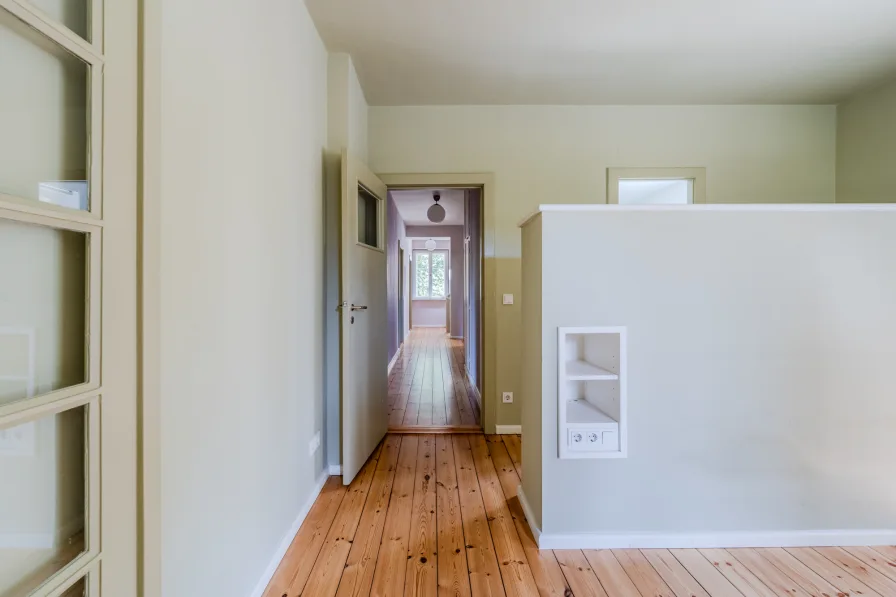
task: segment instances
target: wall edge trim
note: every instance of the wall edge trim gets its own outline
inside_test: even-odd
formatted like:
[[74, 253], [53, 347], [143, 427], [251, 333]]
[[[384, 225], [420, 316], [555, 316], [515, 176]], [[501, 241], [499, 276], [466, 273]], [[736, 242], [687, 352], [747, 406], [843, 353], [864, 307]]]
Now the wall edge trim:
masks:
[[[820, 547], [856, 546], [892, 544], [896, 541], [896, 529], [857, 529], [853, 530], [808, 530], [704, 533], [606, 533], [541, 533], [536, 536], [539, 549], [624, 549], [628, 548], [651, 549], [682, 549]], [[526, 513], [526, 505], [520, 492], [520, 500]]]
[[325, 469], [320, 475], [311, 493], [300, 511], [273, 554], [269, 563], [251, 594], [251, 597], [262, 597], [293, 540], [309, 513], [330, 475]]
[[523, 510], [528, 525], [539, 548], [542, 548], [540, 539], [542, 535], [542, 530], [532, 521], [535, 521], [534, 513], [524, 493], [522, 485], [517, 487], [517, 495]]

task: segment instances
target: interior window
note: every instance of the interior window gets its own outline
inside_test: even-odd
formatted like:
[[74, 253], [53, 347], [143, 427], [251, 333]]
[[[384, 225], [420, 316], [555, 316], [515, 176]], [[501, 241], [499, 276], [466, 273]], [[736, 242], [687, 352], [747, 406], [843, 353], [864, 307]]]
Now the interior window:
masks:
[[448, 252], [443, 250], [436, 250], [432, 251], [415, 251], [414, 257], [415, 273], [415, 298], [445, 298], [447, 293], [447, 264]]
[[378, 199], [363, 187], [359, 185], [358, 190], [358, 242], [371, 247], [379, 248], [378, 239], [379, 228], [378, 223], [379, 214], [378, 205]]
[[693, 179], [619, 179], [618, 202], [623, 205], [681, 205], [693, 203]]

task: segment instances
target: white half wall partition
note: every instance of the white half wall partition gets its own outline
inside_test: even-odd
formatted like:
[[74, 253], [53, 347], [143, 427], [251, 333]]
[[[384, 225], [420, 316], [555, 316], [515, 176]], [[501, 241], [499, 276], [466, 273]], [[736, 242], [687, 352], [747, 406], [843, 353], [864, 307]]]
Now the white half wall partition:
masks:
[[[896, 482], [891, 455], [896, 454], [896, 404], [892, 371], [896, 356], [896, 205], [780, 205], [604, 206], [545, 206], [522, 225], [523, 350], [522, 409], [524, 477], [521, 497], [542, 548], [703, 547], [881, 544], [896, 543]], [[561, 446], [571, 438], [560, 434], [559, 400], [585, 397], [562, 389], [574, 369], [558, 362], [558, 329], [588, 328], [625, 329], [627, 342], [589, 353], [587, 348], [569, 358], [590, 360], [607, 370], [590, 382], [598, 399], [609, 395], [597, 385], [625, 382], [627, 450], [620, 458], [561, 458]], [[620, 346], [626, 366], [618, 369]], [[604, 410], [614, 418], [612, 399]]]

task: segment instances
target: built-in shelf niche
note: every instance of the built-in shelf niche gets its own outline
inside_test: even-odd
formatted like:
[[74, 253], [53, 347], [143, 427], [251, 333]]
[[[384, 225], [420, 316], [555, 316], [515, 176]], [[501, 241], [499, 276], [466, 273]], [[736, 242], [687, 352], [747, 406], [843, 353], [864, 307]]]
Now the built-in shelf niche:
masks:
[[558, 391], [559, 457], [564, 458], [617, 458], [626, 456], [626, 363], [625, 359], [626, 331], [623, 327], [579, 327], [575, 328], [558, 328]]

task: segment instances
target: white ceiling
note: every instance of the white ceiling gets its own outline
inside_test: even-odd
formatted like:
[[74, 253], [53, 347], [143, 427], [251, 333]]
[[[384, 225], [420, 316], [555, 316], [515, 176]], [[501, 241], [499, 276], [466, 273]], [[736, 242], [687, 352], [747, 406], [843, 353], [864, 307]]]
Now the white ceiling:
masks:
[[328, 49], [351, 54], [370, 105], [547, 104], [834, 103], [859, 90], [896, 75], [896, 0], [449, 0], [305, 0]]
[[[428, 220], [426, 213], [430, 206], [434, 204], [433, 197], [433, 189], [423, 189], [421, 190], [405, 190], [391, 191], [395, 204], [402, 219], [406, 225], [436, 225]], [[438, 225], [464, 225], [464, 191], [460, 189], [439, 190], [441, 197], [439, 203], [446, 209], [446, 216], [444, 221]]]

